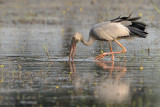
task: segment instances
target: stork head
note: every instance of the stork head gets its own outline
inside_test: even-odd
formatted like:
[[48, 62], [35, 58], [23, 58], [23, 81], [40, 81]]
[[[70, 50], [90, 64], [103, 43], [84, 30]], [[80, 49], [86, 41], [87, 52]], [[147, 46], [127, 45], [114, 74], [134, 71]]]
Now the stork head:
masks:
[[73, 61], [74, 57], [74, 56], [76, 48], [76, 44], [80, 41], [82, 40], [82, 34], [81, 34], [77, 32], [77, 34], [76, 32], [72, 38], [71, 42], [71, 46], [69, 56], [69, 62], [70, 60], [71, 56]]

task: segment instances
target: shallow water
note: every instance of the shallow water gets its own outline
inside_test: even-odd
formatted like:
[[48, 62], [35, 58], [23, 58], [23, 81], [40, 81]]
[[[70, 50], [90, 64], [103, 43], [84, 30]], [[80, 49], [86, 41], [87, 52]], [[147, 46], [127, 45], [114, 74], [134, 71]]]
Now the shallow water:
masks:
[[143, 61], [136, 58], [134, 60], [130, 60], [126, 62], [122, 61], [114, 61], [116, 62], [106, 61], [101, 62], [99, 61], [88, 61], [90, 60], [70, 62], [66, 61], [53, 61], [53, 62], [41, 60], [31, 60], [20, 58], [16, 58], [6, 57], [4, 62], [4, 66], [1, 70], [1, 105], [5, 105], [12, 106], [14, 105], [19, 106], [27, 106], [31, 105], [36, 106], [53, 106], [51, 105], [60, 106], [125, 106], [129, 107], [130, 106], [155, 106], [159, 105], [159, 89], [160, 75], [159, 70], [160, 68], [159, 63], [159, 59], [156, 61], [147, 58], [143, 58]]
[[[0, 106], [12, 106], [20, 107], [24, 106], [41, 107], [47, 107], [54, 106], [59, 107], [66, 106], [79, 107], [83, 106], [94, 107], [98, 106], [117, 107], [124, 107], [122, 106], [131, 107], [156, 107], [160, 105], [159, 98], [160, 100], [160, 56], [159, 21], [159, 15], [149, 0], [137, 0], [137, 5], [132, 5], [133, 1], [102, 0], [98, 1], [94, 0], [90, 1], [70, 1], [60, 0], [54, 1], [48, 0], [44, 1], [40, 0], [40, 1], [25, 0], [23, 1], [15, 0], [15, 2], [5, 1], [1, 0], [0, 3], [0, 9], [2, 10], [0, 13]], [[129, 40], [120, 40], [120, 42], [127, 50], [124, 60], [123, 54], [116, 54], [114, 63], [111, 60], [111, 56], [106, 56], [104, 61], [97, 61], [93, 60], [101, 51], [108, 52], [109, 48], [108, 43], [96, 41], [92, 46], [85, 47], [82, 43], [77, 43], [76, 54], [74, 62], [69, 62], [68, 57], [70, 44], [73, 33], [78, 31], [83, 34], [85, 39], [87, 39], [89, 30], [93, 24], [119, 16], [119, 14], [125, 15], [130, 13], [133, 10], [133, 16], [142, 15], [143, 19], [140, 21], [144, 21], [148, 24], [147, 31], [149, 34], [147, 38], [136, 38]], [[122, 49], [115, 43], [112, 43], [113, 49], [114, 51], [118, 51]], [[158, 5], [159, 1], [153, 1]], [[125, 5], [129, 6], [124, 9]]]

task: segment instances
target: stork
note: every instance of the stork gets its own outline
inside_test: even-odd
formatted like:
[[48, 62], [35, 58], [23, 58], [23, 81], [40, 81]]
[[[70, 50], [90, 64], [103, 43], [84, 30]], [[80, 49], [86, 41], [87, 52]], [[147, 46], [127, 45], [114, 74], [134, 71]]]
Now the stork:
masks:
[[[76, 46], [79, 41], [83, 43], [83, 44], [87, 46], [92, 44], [95, 40], [103, 41], [107, 41], [109, 43], [110, 51], [112, 52], [105, 52], [99, 55], [94, 59], [96, 60], [100, 60], [102, 57], [102, 61], [103, 60], [105, 56], [111, 54], [111, 60], [114, 60], [114, 54], [122, 53], [126, 53], [127, 50], [125, 48], [118, 40], [118, 39], [122, 39], [129, 38], [135, 36], [139, 37], [146, 38], [146, 37], [148, 33], [146, 31], [145, 33], [146, 25], [146, 24], [142, 22], [136, 21], [138, 20], [142, 17], [132, 17], [131, 19], [131, 14], [127, 17], [122, 17], [120, 16], [114, 19], [100, 23], [93, 25], [93, 26], [90, 31], [89, 36], [89, 37], [88, 41], [84, 40], [84, 39], [81, 33], [78, 32], [73, 35], [71, 42], [71, 46], [69, 56], [69, 60], [70, 60], [72, 56], [72, 60], [74, 60], [74, 58]], [[113, 52], [111, 44], [112, 41], [115, 41], [122, 49], [122, 51], [114, 52]]]

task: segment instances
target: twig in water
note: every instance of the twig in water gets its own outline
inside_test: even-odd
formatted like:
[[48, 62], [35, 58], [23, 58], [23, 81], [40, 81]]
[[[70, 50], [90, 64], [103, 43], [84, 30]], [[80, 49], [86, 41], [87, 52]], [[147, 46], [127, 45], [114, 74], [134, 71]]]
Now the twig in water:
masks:
[[51, 58], [49, 54], [48, 50], [44, 44], [43, 43], [43, 48], [47, 55], [50, 60]]
[[160, 14], [160, 11], [156, 5], [153, 1], [154, 0], [151, 0], [151, 2], [154, 7], [159, 14]]

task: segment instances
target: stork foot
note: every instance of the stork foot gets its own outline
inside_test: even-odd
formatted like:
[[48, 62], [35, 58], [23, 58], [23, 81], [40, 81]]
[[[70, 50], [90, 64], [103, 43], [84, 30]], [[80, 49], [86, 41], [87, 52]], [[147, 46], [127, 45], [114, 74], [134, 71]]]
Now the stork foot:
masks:
[[100, 60], [102, 57], [102, 61], [106, 55], [112, 54], [111, 60], [114, 61], [114, 54], [116, 53], [120, 53], [122, 51], [118, 52], [110, 52], [101, 54], [97, 56], [94, 60]]
[[99, 55], [93, 60], [100, 60], [102, 58], [103, 61], [104, 57], [108, 54], [104, 53]]

